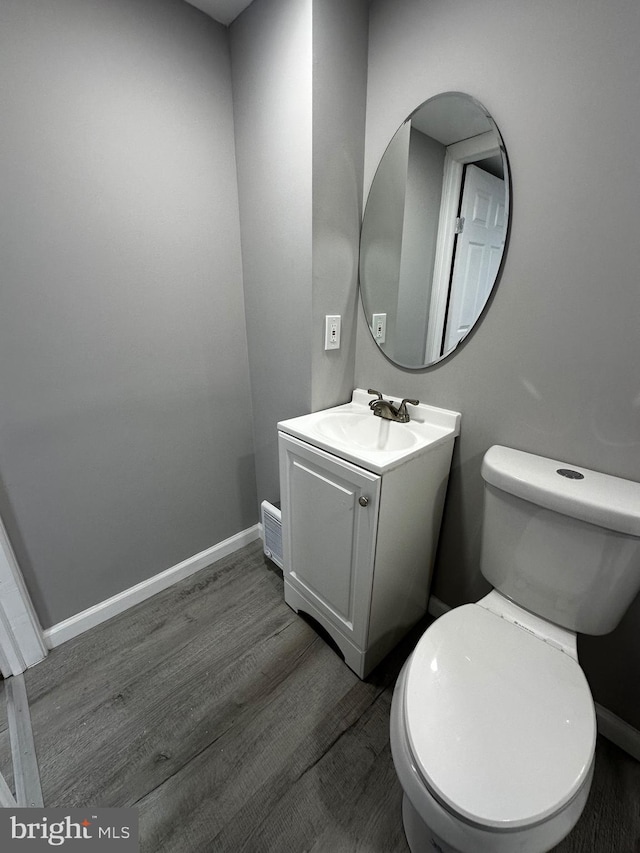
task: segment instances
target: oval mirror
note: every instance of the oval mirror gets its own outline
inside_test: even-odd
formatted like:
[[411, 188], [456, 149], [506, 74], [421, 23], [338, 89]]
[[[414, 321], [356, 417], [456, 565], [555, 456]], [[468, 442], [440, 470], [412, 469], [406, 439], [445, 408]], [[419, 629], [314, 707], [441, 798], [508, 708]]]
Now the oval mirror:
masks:
[[456, 92], [441, 94], [425, 102], [403, 123], [386, 149], [374, 177], [364, 213], [360, 249], [360, 292], [369, 329], [382, 352], [395, 364], [412, 370], [426, 367], [451, 354], [477, 322], [496, 283], [502, 264], [509, 223], [510, 197], [508, 163], [502, 139], [495, 123], [482, 104], [466, 94]]

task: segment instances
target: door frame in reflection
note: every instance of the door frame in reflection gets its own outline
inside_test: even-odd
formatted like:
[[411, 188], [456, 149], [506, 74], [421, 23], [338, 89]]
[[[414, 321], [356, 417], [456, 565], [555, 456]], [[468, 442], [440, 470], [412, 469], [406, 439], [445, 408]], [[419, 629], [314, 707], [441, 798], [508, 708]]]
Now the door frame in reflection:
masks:
[[[427, 334], [425, 358], [427, 363], [438, 361], [443, 356], [442, 347], [455, 245], [457, 219], [463, 183], [464, 168], [467, 164], [476, 162], [502, 153], [497, 134], [492, 131], [484, 133], [448, 146], [445, 153], [442, 193], [437, 236], [432, 289]], [[505, 192], [508, 192], [508, 185], [505, 180]]]

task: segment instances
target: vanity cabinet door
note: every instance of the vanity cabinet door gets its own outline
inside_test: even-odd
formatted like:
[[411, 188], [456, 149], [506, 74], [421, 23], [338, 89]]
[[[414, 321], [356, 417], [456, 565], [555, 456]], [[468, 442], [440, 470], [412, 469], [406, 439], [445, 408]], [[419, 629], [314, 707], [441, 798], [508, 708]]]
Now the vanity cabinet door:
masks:
[[339, 630], [361, 649], [366, 644], [381, 485], [381, 477], [280, 432], [279, 436], [281, 472], [284, 576], [300, 593], [316, 605]]

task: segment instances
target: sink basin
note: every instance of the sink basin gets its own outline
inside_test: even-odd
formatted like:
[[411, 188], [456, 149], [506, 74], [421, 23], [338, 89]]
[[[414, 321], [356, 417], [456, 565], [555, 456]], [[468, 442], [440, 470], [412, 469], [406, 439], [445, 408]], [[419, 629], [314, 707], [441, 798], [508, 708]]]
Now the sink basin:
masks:
[[365, 450], [400, 451], [412, 448], [418, 442], [418, 437], [409, 429], [401, 429], [407, 425], [395, 423], [373, 416], [371, 412], [364, 414], [353, 412], [329, 411], [324, 416], [317, 419], [316, 426], [319, 433], [342, 444], [351, 444]]
[[[376, 473], [383, 473], [415, 456], [454, 438], [459, 434], [460, 420], [459, 413], [422, 404], [415, 406], [407, 405], [411, 420], [407, 423], [399, 423], [374, 416], [368, 405], [373, 396], [363, 389], [355, 389], [350, 403], [283, 421], [278, 424], [279, 430]], [[398, 403], [400, 398], [384, 395], [385, 399]]]

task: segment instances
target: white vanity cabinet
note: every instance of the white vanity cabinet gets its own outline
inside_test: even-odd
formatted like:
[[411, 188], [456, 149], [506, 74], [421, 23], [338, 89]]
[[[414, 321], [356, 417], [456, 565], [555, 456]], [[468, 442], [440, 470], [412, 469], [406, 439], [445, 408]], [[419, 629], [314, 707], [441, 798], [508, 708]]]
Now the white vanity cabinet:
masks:
[[425, 614], [455, 435], [434, 441], [405, 461], [395, 461], [392, 467], [369, 465], [380, 470], [370, 470], [327, 449], [305, 440], [297, 422], [304, 422], [304, 417], [279, 423], [279, 446], [285, 600], [294, 610], [310, 615], [327, 631], [343, 654], [347, 665], [363, 679], [396, 644], [404, 634]]
[[382, 478], [290, 436], [280, 433], [281, 485], [285, 587], [285, 600], [297, 610], [306, 608], [295, 597], [291, 598], [289, 588], [323, 613], [321, 618], [314, 612], [309, 613], [328, 628], [326, 621], [358, 649], [366, 647], [373, 570]]

